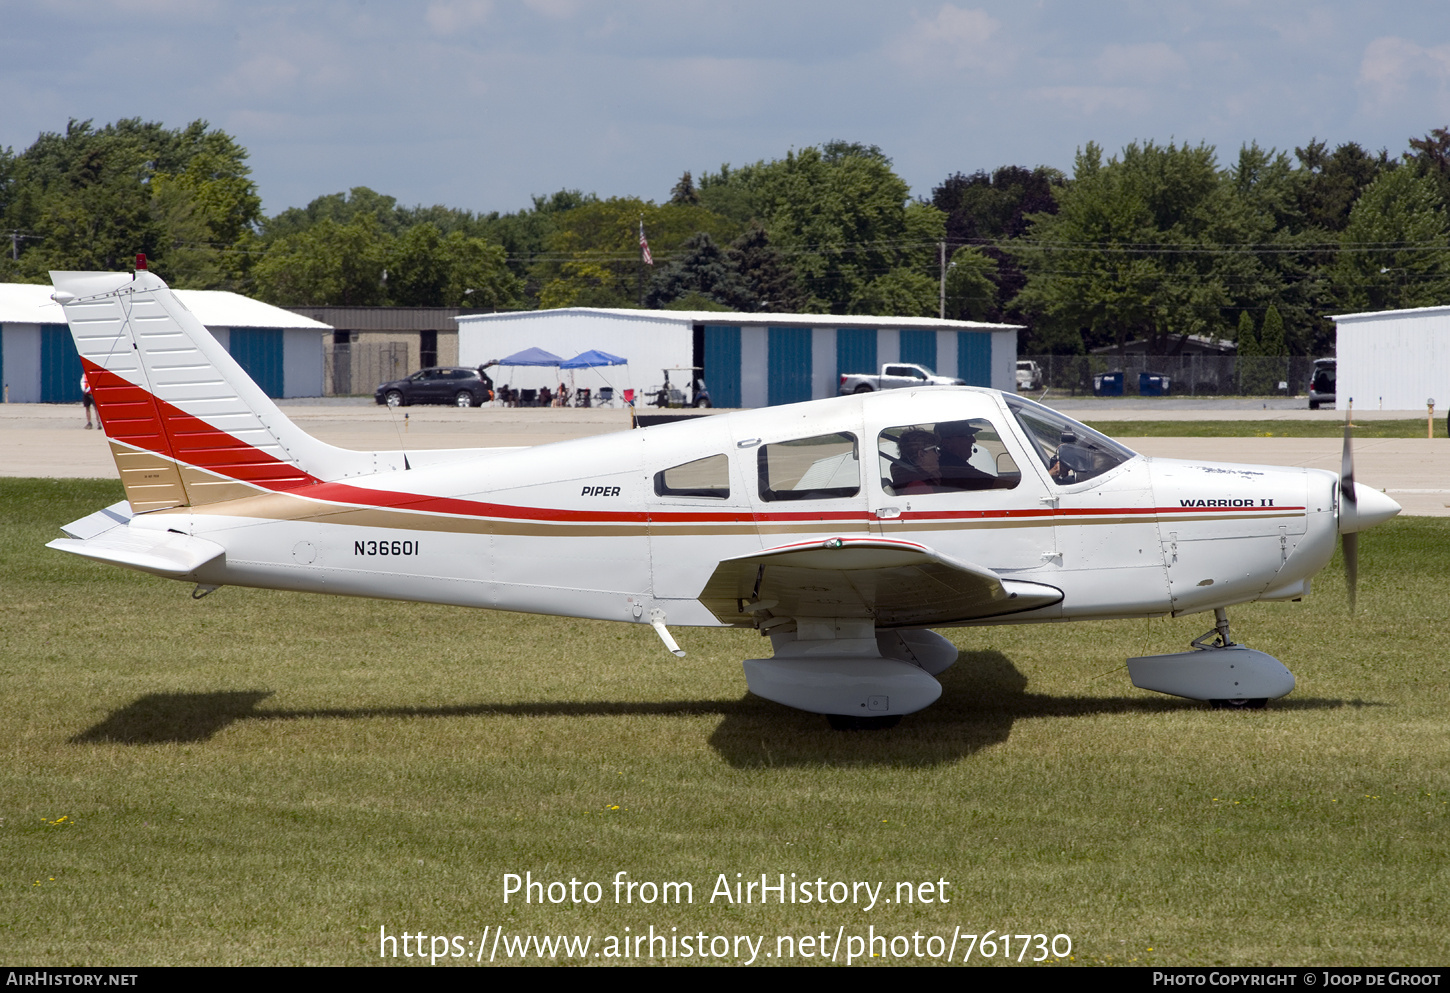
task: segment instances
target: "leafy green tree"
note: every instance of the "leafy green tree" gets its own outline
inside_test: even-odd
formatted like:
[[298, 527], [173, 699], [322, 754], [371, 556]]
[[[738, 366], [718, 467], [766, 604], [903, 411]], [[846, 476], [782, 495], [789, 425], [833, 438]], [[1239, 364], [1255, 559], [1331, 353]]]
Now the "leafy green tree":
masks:
[[1246, 310], [1241, 312], [1237, 328], [1236, 341], [1236, 354], [1240, 357], [1255, 357], [1261, 354], [1258, 339], [1251, 314]]
[[1246, 395], [1264, 395], [1270, 393], [1270, 359], [1266, 356], [1259, 336], [1255, 331], [1253, 319], [1250, 313], [1246, 310], [1240, 314], [1237, 330], [1237, 368], [1240, 393]]
[[64, 134], [42, 133], [32, 146], [16, 157], [9, 149], [0, 163], [0, 224], [25, 236], [16, 242], [20, 258], [8, 267], [11, 275], [43, 281], [49, 269], [125, 269], [137, 252], [144, 252], [157, 272], [180, 286], [225, 287], [238, 283], [245, 267], [245, 250], [260, 216], [260, 203], [245, 163], [247, 152], [230, 137], [199, 120], [177, 130], [133, 117], [96, 129], [90, 121], [70, 121]]
[[1286, 344], [1284, 323], [1277, 308], [1271, 304], [1266, 312], [1262, 326], [1260, 330], [1259, 343], [1260, 350], [1263, 355], [1271, 357], [1285, 357], [1288, 353]]
[[518, 307], [522, 301], [523, 281], [509, 269], [503, 248], [481, 238], [467, 237], [460, 231], [452, 231], [443, 239], [442, 248], [450, 276], [442, 298], [442, 306], [458, 305], [476, 308], [505, 308]]
[[304, 208], [287, 208], [263, 223], [263, 235], [270, 240], [304, 232], [327, 220], [337, 225], [348, 225], [360, 214], [370, 215], [380, 231], [394, 235], [400, 233], [405, 226], [403, 216], [398, 207], [396, 199], [364, 187], [355, 187], [347, 193], [334, 193], [315, 198]]
[[893, 172], [890, 160], [875, 146], [837, 141], [792, 152], [779, 159], [703, 175], [699, 187], [702, 206], [741, 222], [756, 220], [768, 231], [770, 243], [789, 257], [802, 287], [810, 296], [806, 309], [834, 313], [859, 312], [867, 285], [899, 268], [911, 269], [930, 279], [936, 272], [936, 246], [944, 232], [944, 214], [933, 206], [909, 201], [907, 185]]
[[802, 290], [797, 275], [781, 253], [771, 245], [768, 232], [756, 221], [732, 243], [727, 254], [754, 301], [750, 308], [782, 313], [805, 312], [809, 305], [809, 295]]
[[981, 170], [968, 176], [957, 172], [933, 189], [930, 203], [946, 214], [944, 238], [951, 252], [964, 245], [979, 246], [981, 252], [994, 263], [996, 270], [992, 275], [992, 296], [984, 301], [973, 295], [974, 305], [967, 310], [954, 307], [949, 275], [947, 316], [961, 319], [1002, 320], [1027, 279], [1015, 257], [998, 246], [1001, 242], [1025, 234], [1030, 214], [1056, 212], [1055, 192], [1062, 187], [1066, 179], [1058, 170], [1040, 166], [1032, 170], [1017, 166], [1003, 166], [990, 173]]
[[867, 284], [852, 303], [856, 313], [886, 316], [921, 317], [934, 317], [938, 315], [939, 299], [939, 287], [936, 281], [918, 271], [902, 268], [886, 273]]
[[997, 261], [990, 257], [980, 248], [971, 245], [959, 248], [952, 254], [946, 280], [946, 311], [948, 318], [963, 320], [992, 320], [996, 308], [996, 280], [999, 272]]
[[1274, 304], [1288, 316], [1291, 333], [1286, 354], [1305, 354], [1313, 348], [1313, 338], [1333, 335], [1333, 324], [1324, 319], [1327, 303], [1325, 282], [1318, 273], [1330, 256], [1321, 254], [1326, 243], [1334, 239], [1326, 232], [1310, 225], [1301, 211], [1303, 174], [1294, 168], [1287, 155], [1251, 143], [1242, 147], [1236, 162], [1226, 175], [1233, 196], [1214, 233], [1223, 254], [1220, 265], [1230, 297], [1230, 308], [1258, 312]]
[[1308, 226], [1331, 232], [1341, 232], [1349, 222], [1351, 210], [1362, 194], [1381, 173], [1395, 168], [1386, 151], [1373, 155], [1354, 142], [1341, 143], [1331, 154], [1325, 142], [1313, 138], [1305, 147], [1294, 149], [1303, 170], [1299, 210]]
[[1229, 297], [1214, 227], [1227, 210], [1230, 193], [1217, 168], [1211, 146], [1133, 144], [1104, 164], [1100, 148], [1091, 143], [1078, 154], [1073, 182], [1060, 191], [1058, 213], [1031, 215], [1027, 236], [1015, 242], [1012, 249], [1029, 278], [1015, 304], [1021, 309], [1039, 314], [1060, 333], [1086, 328], [1090, 345], [1117, 344], [1120, 348], [1133, 338], [1147, 339], [1150, 354], [1167, 354], [1187, 334], [1218, 334]]
[[1332, 271], [1335, 304], [1342, 310], [1351, 312], [1442, 305], [1450, 294], [1450, 230], [1434, 179], [1403, 167], [1380, 174], [1356, 202], [1342, 236], [1341, 249]]
[[1428, 176], [1434, 180], [1442, 203], [1450, 206], [1450, 131], [1445, 128], [1435, 128], [1422, 138], [1409, 140], [1411, 151], [1405, 155], [1406, 163], [1414, 167], [1419, 175]]
[[581, 306], [633, 307], [639, 304], [641, 278], [645, 275], [640, 259], [639, 226], [643, 221], [655, 266], [667, 264], [689, 238], [701, 232], [709, 233], [716, 242], [730, 240], [738, 230], [736, 224], [700, 206], [677, 204], [658, 205], [635, 198], [612, 198], [579, 205], [559, 215], [546, 242], [547, 253], [537, 261], [530, 275], [538, 282], [540, 307]]
[[700, 204], [700, 198], [694, 184], [691, 172], [686, 170], [680, 179], [672, 190], [670, 203], [691, 206]]
[[652, 277], [646, 298], [646, 306], [658, 309], [686, 296], [703, 297], [731, 310], [746, 311], [757, 309], [758, 300], [742, 279], [736, 266], [708, 233], [702, 232], [684, 241], [672, 260]]
[[325, 305], [379, 306], [386, 302], [385, 271], [388, 259], [389, 239], [372, 213], [359, 213], [346, 225], [327, 217], [303, 231], [276, 239], [266, 254], [253, 268], [256, 285], [262, 298], [282, 306]]

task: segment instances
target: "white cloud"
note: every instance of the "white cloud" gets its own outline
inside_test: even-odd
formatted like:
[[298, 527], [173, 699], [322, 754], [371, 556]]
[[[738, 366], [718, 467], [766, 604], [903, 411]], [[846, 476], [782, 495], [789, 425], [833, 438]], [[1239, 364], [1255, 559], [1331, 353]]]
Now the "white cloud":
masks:
[[571, 17], [579, 10], [579, 3], [575, 0], [526, 0], [526, 7], [552, 20], [563, 20]]
[[1175, 50], [1164, 42], [1142, 44], [1109, 44], [1095, 61], [1095, 67], [1105, 80], [1128, 80], [1144, 83], [1160, 83], [1174, 79], [1180, 79], [1188, 74], [1189, 68], [1187, 61]]
[[995, 38], [1002, 23], [981, 9], [962, 9], [948, 4], [942, 6], [932, 18], [924, 18], [915, 14], [912, 27], [888, 46], [888, 52], [892, 58], [918, 72], [930, 73], [941, 68], [991, 70], [1002, 68], [1010, 58], [1007, 47]]
[[1147, 93], [1139, 87], [1088, 86], [1057, 86], [1036, 88], [1029, 91], [1032, 96], [1050, 103], [1054, 103], [1076, 115], [1091, 116], [1105, 111], [1117, 114], [1141, 114], [1150, 109], [1151, 100]]
[[253, 98], [284, 94], [292, 91], [301, 76], [301, 72], [297, 65], [278, 54], [266, 53], [254, 57], [238, 65], [222, 79], [223, 88], [233, 94], [242, 95]]
[[1373, 107], [1386, 108], [1400, 104], [1407, 98], [1424, 99], [1426, 83], [1443, 94], [1450, 81], [1450, 44], [1425, 47], [1400, 37], [1388, 36], [1373, 40], [1366, 48], [1361, 61], [1359, 80], [1360, 87]]
[[493, 7], [491, 0], [441, 0], [430, 3], [425, 14], [425, 19], [429, 27], [438, 34], [447, 36], [477, 27], [487, 22]]

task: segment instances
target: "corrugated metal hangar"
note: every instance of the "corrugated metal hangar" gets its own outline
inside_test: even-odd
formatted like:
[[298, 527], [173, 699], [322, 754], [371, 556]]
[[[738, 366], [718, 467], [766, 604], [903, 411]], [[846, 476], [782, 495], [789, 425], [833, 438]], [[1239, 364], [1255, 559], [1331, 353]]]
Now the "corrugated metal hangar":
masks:
[[[478, 366], [534, 345], [567, 359], [592, 348], [627, 358], [629, 373], [607, 368], [599, 373], [615, 388], [646, 389], [662, 383], [662, 371], [701, 368], [716, 407], [759, 407], [835, 396], [840, 375], [879, 372], [883, 363], [907, 362], [924, 365], [940, 375], [961, 378], [969, 384], [1014, 391], [1017, 325], [897, 317], [701, 312], [589, 308], [565, 309], [459, 316], [459, 365]], [[494, 374], [497, 382], [525, 388], [550, 385], [557, 372], [541, 368], [506, 369]], [[674, 373], [671, 382], [688, 386], [688, 374]]]
[[[328, 325], [231, 292], [204, 290], [176, 290], [176, 297], [201, 321], [268, 395], [276, 398], [318, 396], [323, 394], [324, 376], [323, 334], [333, 329]], [[61, 308], [49, 298], [53, 288], [44, 284], [0, 283], [0, 375], [6, 402], [80, 402], [81, 365]]]
[[1438, 410], [1450, 405], [1450, 307], [1434, 307], [1330, 316], [1337, 328], [1337, 372], [1336, 409], [1345, 410], [1351, 398], [1358, 409], [1424, 411], [1427, 400], [1434, 398]]

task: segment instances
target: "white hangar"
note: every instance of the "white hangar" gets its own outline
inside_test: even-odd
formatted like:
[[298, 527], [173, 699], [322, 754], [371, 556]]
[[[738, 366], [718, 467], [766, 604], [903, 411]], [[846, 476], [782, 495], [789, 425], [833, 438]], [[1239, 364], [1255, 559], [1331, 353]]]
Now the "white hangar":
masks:
[[1346, 409], [1352, 397], [1357, 408], [1412, 411], [1424, 411], [1428, 399], [1434, 399], [1438, 410], [1450, 406], [1450, 306], [1435, 307], [1330, 316], [1337, 326], [1337, 370], [1336, 409]]
[[[270, 397], [322, 396], [324, 377], [323, 332], [331, 332], [331, 326], [232, 292], [207, 290], [175, 290], [176, 296], [210, 331]], [[53, 287], [41, 284], [0, 283], [0, 378], [7, 402], [79, 403], [81, 364], [61, 308], [50, 299]]]
[[[974, 385], [1014, 391], [1018, 326], [921, 318], [578, 308], [459, 316], [459, 364], [475, 367], [530, 347], [539, 347], [567, 359], [593, 348], [627, 358], [629, 382], [612, 370], [601, 370], [612, 386], [642, 390], [662, 382], [662, 371], [700, 368], [716, 407], [760, 407], [836, 396], [840, 375], [879, 372], [882, 363], [916, 363]], [[492, 372], [498, 382], [525, 387], [548, 385], [556, 370], [522, 368]], [[671, 382], [687, 387], [688, 373], [672, 373]]]

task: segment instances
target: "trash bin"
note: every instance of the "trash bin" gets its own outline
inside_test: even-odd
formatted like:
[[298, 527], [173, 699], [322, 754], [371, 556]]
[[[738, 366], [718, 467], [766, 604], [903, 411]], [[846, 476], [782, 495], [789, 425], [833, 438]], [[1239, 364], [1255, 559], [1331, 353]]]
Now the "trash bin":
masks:
[[1094, 395], [1099, 396], [1122, 396], [1124, 391], [1124, 373], [1119, 371], [1093, 375]]
[[1171, 381], [1169, 376], [1159, 373], [1141, 372], [1139, 376], [1139, 394], [1145, 396], [1165, 396], [1169, 394]]

